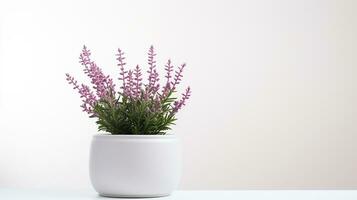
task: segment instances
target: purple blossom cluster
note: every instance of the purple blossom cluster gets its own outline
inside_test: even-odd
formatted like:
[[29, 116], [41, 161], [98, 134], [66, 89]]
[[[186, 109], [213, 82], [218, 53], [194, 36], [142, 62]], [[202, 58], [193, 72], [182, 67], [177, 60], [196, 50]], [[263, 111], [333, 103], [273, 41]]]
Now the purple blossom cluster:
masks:
[[186, 100], [188, 100], [191, 94], [191, 92], [190, 87], [188, 87], [185, 92], [185, 93], [182, 94], [182, 98], [178, 101], [175, 101], [174, 104], [173, 112], [176, 113], [180, 108], [181, 110], [182, 106], [185, 106]]
[[158, 84], [159, 78], [159, 76], [156, 69], [156, 62], [154, 59], [155, 55], [156, 57], [153, 46], [151, 46], [148, 53], [148, 58], [149, 70], [147, 71], [149, 75], [148, 76], [148, 82], [147, 89], [146, 89], [149, 95], [150, 96], [156, 93], [159, 89], [160, 85]]
[[73, 89], [77, 90], [80, 95], [80, 98], [82, 98], [82, 102], [81, 106], [84, 112], [86, 112], [91, 115], [95, 116], [95, 113], [93, 112], [93, 108], [97, 102], [97, 98], [87, 85], [82, 84], [79, 86], [76, 80], [71, 76], [67, 73], [66, 75], [66, 79], [68, 82], [70, 84], [74, 86]]
[[142, 75], [141, 70], [139, 66], [140, 65], [136, 65], [135, 69], [134, 70], [134, 85], [132, 90], [133, 92], [133, 97], [135, 98], [139, 98], [141, 95], [142, 79]]
[[91, 61], [90, 57], [91, 53], [90, 50], [88, 50], [86, 46], [84, 46], [82, 52], [79, 57], [81, 65], [84, 66], [84, 73], [88, 75], [88, 76], [91, 80], [91, 82], [94, 86], [93, 87], [96, 91], [97, 96], [100, 98], [105, 98], [112, 95], [115, 91], [115, 85], [113, 84], [113, 80], [108, 76], [104, 75], [101, 69], [97, 66], [95, 62]]
[[[118, 49], [116, 55], [117, 65], [119, 68], [119, 79], [122, 83], [120, 91], [116, 92], [113, 80], [110, 76], [104, 74], [101, 69], [95, 62], [91, 60], [91, 51], [84, 46], [80, 55], [79, 60], [80, 64], [84, 67], [84, 72], [91, 80], [95, 94], [88, 86], [83, 84], [79, 85], [72, 75], [66, 74], [66, 79], [80, 95], [82, 102], [81, 106], [84, 112], [86, 112], [92, 116], [96, 116], [93, 110], [96, 104], [101, 100], [108, 100], [115, 102], [117, 94], [120, 97], [124, 97], [130, 101], [152, 101], [154, 106], [151, 111], [156, 112], [160, 110], [162, 101], [170, 95], [175, 92], [177, 87], [180, 83], [183, 76], [182, 74], [186, 64], [183, 64], [175, 70], [170, 59], [165, 66], [166, 75], [165, 76], [165, 83], [163, 84], [161, 92], [159, 92], [160, 88], [159, 77], [156, 67], [156, 62], [155, 58], [156, 54], [153, 46], [150, 47], [148, 53], [148, 61], [149, 69], [147, 70], [148, 76], [148, 84], [143, 83], [143, 76], [141, 68], [137, 64], [134, 69], [126, 69], [124, 53], [121, 49]], [[174, 114], [184, 106], [186, 102], [190, 97], [191, 93], [190, 87], [188, 87], [180, 99], [174, 102], [172, 106], [172, 114]]]

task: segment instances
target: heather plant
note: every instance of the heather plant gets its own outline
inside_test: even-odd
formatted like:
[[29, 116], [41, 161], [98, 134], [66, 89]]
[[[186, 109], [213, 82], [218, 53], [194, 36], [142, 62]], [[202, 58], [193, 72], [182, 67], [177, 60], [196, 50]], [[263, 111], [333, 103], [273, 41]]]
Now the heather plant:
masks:
[[141, 69], [138, 64], [132, 69], [127, 69], [123, 50], [118, 49], [116, 56], [117, 64], [119, 71], [119, 80], [122, 86], [116, 92], [116, 86], [110, 76], [104, 74], [102, 70], [91, 58], [91, 51], [84, 46], [79, 58], [85, 74], [90, 78], [92, 87], [77, 82], [72, 75], [66, 74], [66, 79], [73, 89], [77, 90], [82, 100], [81, 108], [85, 112], [92, 118], [97, 118], [98, 131], [104, 131], [113, 134], [147, 134], [151, 135], [160, 134], [166, 134], [166, 131], [172, 129], [169, 127], [175, 123], [177, 112], [185, 105], [191, 94], [190, 86], [187, 88], [180, 98], [174, 96], [177, 92], [177, 87], [180, 83], [183, 76], [182, 74], [186, 64], [181, 64], [175, 71], [170, 59], [165, 66], [166, 73], [163, 86], [160, 88], [159, 75], [156, 68], [155, 52], [153, 46], [149, 47], [148, 58], [147, 83], [143, 84], [143, 74]]

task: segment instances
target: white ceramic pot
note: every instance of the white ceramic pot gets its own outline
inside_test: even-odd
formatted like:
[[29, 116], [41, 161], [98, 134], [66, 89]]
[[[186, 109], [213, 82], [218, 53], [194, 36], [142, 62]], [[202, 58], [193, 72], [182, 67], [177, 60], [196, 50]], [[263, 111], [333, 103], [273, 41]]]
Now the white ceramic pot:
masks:
[[178, 185], [181, 174], [181, 150], [178, 138], [173, 135], [118, 135], [100, 134], [94, 136], [92, 141], [90, 155], [90, 179], [95, 190], [102, 196], [119, 197], [151, 197], [166, 196], [173, 192]]

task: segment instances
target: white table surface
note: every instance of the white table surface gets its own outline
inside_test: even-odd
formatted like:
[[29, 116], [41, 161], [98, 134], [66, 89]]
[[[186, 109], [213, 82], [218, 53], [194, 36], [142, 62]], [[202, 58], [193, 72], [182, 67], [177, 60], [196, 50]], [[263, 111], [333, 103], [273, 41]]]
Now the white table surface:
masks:
[[[210, 200], [216, 199], [219, 200], [357, 200], [357, 190], [228, 190], [224, 191], [176, 191], [171, 196], [158, 198], [152, 198], [157, 200]], [[32, 189], [34, 190], [26, 189], [12, 189], [2, 188], [0, 191], [0, 200], [45, 200], [49, 199], [60, 200], [86, 200], [115, 199], [113, 198], [100, 197], [93, 191], [74, 191], [48, 190]], [[136, 198], [123, 198], [132, 200]], [[147, 199], [152, 199], [150, 198], [144, 198]]]

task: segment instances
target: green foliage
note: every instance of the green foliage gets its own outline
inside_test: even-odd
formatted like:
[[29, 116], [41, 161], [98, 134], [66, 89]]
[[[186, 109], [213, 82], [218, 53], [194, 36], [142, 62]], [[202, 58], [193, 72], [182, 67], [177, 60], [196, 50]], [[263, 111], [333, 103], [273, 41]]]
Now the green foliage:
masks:
[[176, 120], [173, 109], [172, 104], [177, 98], [172, 97], [172, 91], [165, 98], [159, 99], [148, 98], [147, 100], [143, 100], [146, 98], [132, 99], [126, 97], [118, 98], [114, 100], [111, 98], [107, 100], [102, 100], [98, 101], [94, 108], [95, 117], [98, 118], [96, 122], [100, 131], [104, 131], [113, 134], [117, 134], [156, 135], [165, 134], [167, 130], [171, 130], [170, 126], [173, 125]]

